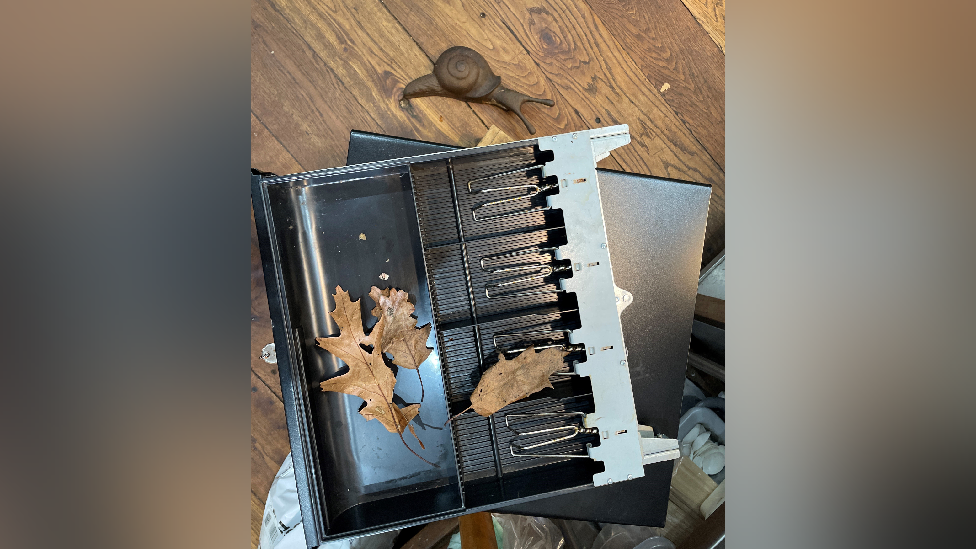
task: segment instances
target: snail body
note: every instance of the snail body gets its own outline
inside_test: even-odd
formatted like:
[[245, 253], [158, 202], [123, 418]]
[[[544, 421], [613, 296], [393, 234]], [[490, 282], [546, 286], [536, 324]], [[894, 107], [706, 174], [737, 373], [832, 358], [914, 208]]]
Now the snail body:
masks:
[[406, 100], [428, 96], [442, 96], [465, 101], [491, 104], [513, 112], [522, 120], [531, 134], [535, 134], [535, 129], [521, 112], [522, 105], [527, 102], [534, 102], [549, 106], [554, 106], [553, 100], [533, 98], [501, 86], [501, 77], [494, 74], [484, 57], [470, 48], [462, 46], [454, 46], [444, 51], [435, 62], [433, 72], [410, 82], [404, 89], [402, 98]]

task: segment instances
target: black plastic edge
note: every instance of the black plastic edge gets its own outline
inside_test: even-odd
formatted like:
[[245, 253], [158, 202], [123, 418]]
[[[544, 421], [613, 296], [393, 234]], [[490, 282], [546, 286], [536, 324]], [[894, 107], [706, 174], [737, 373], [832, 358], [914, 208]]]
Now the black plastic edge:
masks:
[[313, 492], [308, 474], [309, 466], [302, 433], [307, 431], [309, 427], [300, 425], [298, 405], [291, 358], [292, 344], [283, 287], [281, 283], [281, 275], [275, 267], [276, 244], [270, 230], [268, 218], [270, 214], [268, 198], [262, 176], [253, 172], [251, 176], [251, 197], [264, 275], [273, 335], [277, 352], [277, 364], [299, 501], [305, 532], [306, 545], [311, 548], [320, 545], [316, 540], [321, 540], [325, 531], [323, 518], [315, 510], [318, 495]]

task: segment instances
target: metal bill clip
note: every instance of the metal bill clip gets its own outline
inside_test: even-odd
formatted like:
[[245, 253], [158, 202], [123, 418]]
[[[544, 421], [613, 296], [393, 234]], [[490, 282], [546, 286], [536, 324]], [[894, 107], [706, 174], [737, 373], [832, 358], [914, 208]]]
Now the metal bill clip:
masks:
[[[582, 435], [593, 435], [598, 434], [598, 429], [582, 427], [582, 418], [586, 415], [582, 412], [541, 413], [509, 414], [505, 417], [506, 427], [517, 434], [510, 443], [510, 451], [512, 456], [519, 457], [576, 458], [588, 458], [588, 454], [566, 454], [524, 453], [528, 450], [552, 445], [567, 441]], [[553, 427], [548, 427], [525, 431], [519, 430], [512, 426], [512, 420], [543, 420], [576, 419], [580, 419], [580, 424], [565, 425]]]
[[529, 199], [542, 193], [559, 187], [557, 183], [519, 184], [484, 188], [476, 190], [472, 188], [473, 183], [541, 168], [544, 164], [534, 164], [526, 167], [499, 173], [479, 178], [472, 179], [467, 182], [468, 193], [493, 193], [522, 190], [526, 192], [513, 196], [484, 202], [472, 208], [472, 216], [475, 221], [485, 221], [548, 210], [550, 206], [542, 206], [485, 216], [479, 216], [479, 211], [486, 208], [510, 202]]
[[[521, 342], [515, 347], [502, 350], [500, 351], [506, 354], [510, 354], [521, 353], [531, 346], [538, 350], [557, 347], [569, 352], [581, 351], [585, 350], [585, 344], [572, 344], [566, 341], [558, 342], [555, 341], [557, 333], [565, 336], [571, 333], [571, 330], [539, 330], [537, 331], [530, 331], [507, 333], [501, 333], [495, 334], [492, 338], [492, 342], [497, 350], [500, 346], [498, 339], [523, 339], [528, 338], [531, 343]], [[552, 375], [576, 375], [575, 371], [570, 371], [564, 372], [560, 371]], [[541, 341], [547, 342], [540, 344]]]

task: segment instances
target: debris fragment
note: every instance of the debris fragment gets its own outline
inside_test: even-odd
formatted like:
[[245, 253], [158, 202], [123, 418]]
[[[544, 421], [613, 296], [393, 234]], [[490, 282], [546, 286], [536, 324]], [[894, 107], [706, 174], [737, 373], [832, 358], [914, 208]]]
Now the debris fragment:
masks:
[[671, 87], [669, 83], [664, 83], [660, 89], [661, 94], [662, 93], [667, 91]]
[[360, 233], [359, 238], [361, 240], [366, 241], [367, 239], [365, 233]]
[[386, 273], [381, 273], [379, 276], [380, 279], [386, 281], [384, 280], [388, 280], [390, 278], [388, 274]]

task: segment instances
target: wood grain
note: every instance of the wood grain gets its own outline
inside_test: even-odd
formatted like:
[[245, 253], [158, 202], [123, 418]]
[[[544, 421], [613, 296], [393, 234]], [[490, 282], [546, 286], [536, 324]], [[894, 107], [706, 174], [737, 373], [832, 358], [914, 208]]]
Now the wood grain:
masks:
[[251, 496], [251, 549], [257, 549], [260, 539], [260, 529], [263, 518], [264, 502], [263, 498], [258, 498], [252, 491]]
[[724, 326], [725, 322], [725, 300], [724, 300], [701, 294], [696, 294], [695, 315], [707, 319]]
[[[567, 101], [573, 106], [584, 120], [601, 126], [626, 123], [631, 127], [632, 143], [614, 151], [614, 155], [625, 169], [646, 174], [717, 184], [723, 180], [722, 172], [665, 102], [657, 90], [644, 79], [630, 57], [610, 35], [609, 31], [585, 4], [577, 4], [569, 0], [502, 0], [496, 5], [506, 24]], [[601, 118], [601, 123], [594, 123], [597, 117]], [[479, 0], [486, 8], [488, 2]]]
[[698, 513], [702, 504], [709, 495], [717, 488], [717, 484], [694, 463], [687, 457], [682, 457], [677, 460], [672, 479], [672, 489], [670, 499], [680, 503]]
[[382, 130], [352, 94], [322, 62], [318, 54], [297, 34], [278, 12], [261, 2], [254, 2], [252, 9], [252, 46], [251, 55], [252, 77], [252, 111], [259, 119], [305, 169], [319, 169], [343, 165], [347, 146], [349, 129], [376, 131]]
[[480, 512], [461, 516], [459, 523], [461, 544], [464, 549], [497, 549], [497, 541], [495, 536], [493, 523], [490, 512]]
[[267, 172], [271, 172], [279, 175], [304, 171], [304, 168], [252, 112], [251, 117], [251, 167]]
[[[426, 9], [417, 9], [416, 3], [411, 0], [384, 0], [384, 4], [431, 59], [435, 60], [445, 50], [454, 45], [464, 45], [476, 50], [486, 59], [495, 74], [501, 76], [503, 85], [532, 96], [553, 99], [557, 105], [550, 107], [527, 103], [522, 112], [536, 125], [537, 135], [549, 135], [590, 128], [586, 121], [577, 116], [570, 104], [562, 99], [557, 89], [508, 29], [502, 19], [478, 2], [450, 0], [435, 0], [428, 2]], [[532, 138], [517, 116], [493, 106], [477, 104], [471, 106], [485, 122], [496, 127], [516, 140]], [[456, 101], [446, 98], [415, 98], [411, 103], [426, 102], [437, 106]], [[432, 62], [426, 70], [432, 70]]]
[[676, 460], [669, 499], [666, 522], [661, 534], [670, 540], [676, 545], [680, 545], [693, 534], [703, 524], [705, 520], [700, 511], [701, 504], [717, 488], [717, 484], [686, 456]]
[[506, 14], [505, 20], [520, 41], [540, 64], [545, 73], [584, 118], [599, 117], [607, 124], [628, 123], [633, 140], [630, 145], [615, 150], [612, 154], [626, 171], [712, 184], [712, 195], [708, 215], [702, 265], [724, 249], [724, 173], [665, 102], [658, 92], [642, 76], [630, 57], [610, 35], [608, 29], [584, 4], [578, 5], [570, 0], [499, 0], [499, 11]]
[[264, 502], [270, 489], [274, 477], [290, 450], [282, 401], [252, 371], [251, 378], [251, 407], [252, 411], [251, 426], [251, 492]]
[[699, 526], [695, 530], [690, 536], [682, 542], [676, 544], [678, 549], [708, 549], [720, 546], [724, 546], [725, 532], [725, 504], [723, 503]]
[[666, 517], [665, 525], [661, 530], [660, 535], [668, 539], [677, 545], [683, 543], [687, 538], [693, 534], [696, 529], [704, 523], [704, 520], [697, 511], [691, 510], [676, 503], [672, 500], [669, 500]]
[[[473, 146], [488, 128], [466, 104], [458, 102], [434, 105], [429, 102], [400, 102], [403, 88], [408, 82], [430, 70], [430, 60], [378, 0], [257, 0], [255, 5], [265, 4], [282, 15], [301, 36], [324, 66], [328, 67], [369, 113], [384, 133], [424, 140]], [[348, 132], [344, 132], [342, 139], [348, 139]]]
[[725, 503], [725, 481], [723, 480], [717, 487], [703, 502], [700, 508], [701, 515], [706, 519], [720, 506]]
[[653, 87], [659, 90], [666, 102], [724, 171], [725, 165], [724, 109], [725, 91], [725, 56], [686, 8], [679, 0], [586, 0], [588, 4], [627, 52]]
[[707, 32], [715, 43], [725, 54], [725, 5], [724, 0], [681, 0], [699, 23]]

